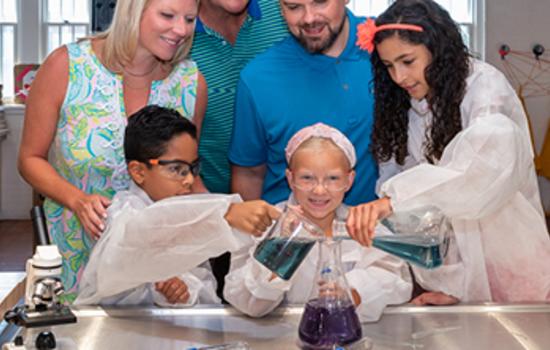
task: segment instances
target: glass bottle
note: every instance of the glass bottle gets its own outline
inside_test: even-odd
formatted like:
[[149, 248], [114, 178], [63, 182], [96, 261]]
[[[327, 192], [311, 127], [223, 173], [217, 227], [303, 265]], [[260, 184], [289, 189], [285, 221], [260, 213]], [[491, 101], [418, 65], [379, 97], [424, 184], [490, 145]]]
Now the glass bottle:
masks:
[[290, 207], [286, 207], [282, 214], [276, 222], [271, 228], [263, 240], [259, 243], [254, 252], [254, 258], [274, 273], [284, 280], [289, 280], [308, 254], [316, 241], [324, 237], [324, 233], [321, 229], [298, 212]]
[[319, 260], [317, 268], [317, 275], [311, 295], [305, 307], [299, 327], [299, 338], [301, 342], [302, 349], [333, 349], [353, 343], [362, 338], [361, 324], [357, 315], [349, 287], [342, 269], [340, 240], [327, 239], [319, 242]]
[[378, 229], [373, 241], [373, 246], [403, 259], [418, 266], [428, 269], [439, 267], [445, 258], [452, 230], [450, 223], [440, 210], [433, 206], [429, 206], [403, 212], [396, 212], [381, 221], [383, 228]]

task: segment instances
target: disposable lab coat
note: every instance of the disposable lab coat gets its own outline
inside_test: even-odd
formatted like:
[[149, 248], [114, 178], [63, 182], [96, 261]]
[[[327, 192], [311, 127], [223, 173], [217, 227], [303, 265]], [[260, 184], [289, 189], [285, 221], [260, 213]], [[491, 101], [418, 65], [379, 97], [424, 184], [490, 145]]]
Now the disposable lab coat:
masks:
[[[319, 256], [319, 246], [317, 242], [288, 282], [278, 277], [270, 281], [272, 272], [253, 258], [254, 246], [232, 254], [230, 273], [225, 278], [224, 296], [227, 301], [243, 313], [255, 317], [260, 317], [267, 314], [281, 304], [303, 304], [307, 302], [313, 287], [316, 276]], [[342, 245], [342, 263], [345, 275], [350, 287], [356, 289], [362, 301], [357, 310], [360, 320], [364, 322], [377, 321], [387, 305], [400, 304], [406, 302], [411, 298], [412, 284], [409, 272], [405, 263], [377, 249], [363, 247], [353, 240], [343, 240]], [[344, 221], [347, 217], [347, 207], [343, 205], [337, 209], [337, 218]], [[280, 209], [284, 209], [286, 201], [277, 205]], [[290, 201], [296, 204], [291, 195]]]
[[117, 193], [108, 209], [108, 223], [106, 229], [96, 244], [81, 279], [79, 294], [74, 304], [157, 304], [163, 306], [169, 306], [163, 295], [155, 291], [153, 283], [177, 276], [187, 284], [190, 295], [188, 306], [197, 303], [220, 303], [215, 293], [216, 283], [208, 264], [208, 258], [217, 256], [227, 251], [234, 251], [251, 244], [251, 238], [232, 229], [224, 218], [230, 204], [241, 201], [239, 195], [225, 195], [201, 194], [172, 197], [154, 203], [142, 189], [132, 183], [129, 190]]
[[425, 205], [436, 205], [451, 219], [455, 237], [445, 266], [434, 270], [425, 270], [413, 267], [419, 282], [425, 289], [445, 292], [465, 301], [550, 301], [550, 242], [541, 205], [527, 120], [519, 100], [503, 74], [493, 67], [480, 61], [472, 60], [471, 73], [467, 80], [467, 89], [460, 107], [463, 130], [447, 145], [439, 162], [433, 165], [427, 163], [424, 154], [426, 128], [431, 124], [432, 116], [425, 101], [412, 100], [409, 113], [408, 140], [408, 155], [402, 168], [392, 161], [380, 166], [381, 195], [390, 196], [394, 211], [406, 210]]

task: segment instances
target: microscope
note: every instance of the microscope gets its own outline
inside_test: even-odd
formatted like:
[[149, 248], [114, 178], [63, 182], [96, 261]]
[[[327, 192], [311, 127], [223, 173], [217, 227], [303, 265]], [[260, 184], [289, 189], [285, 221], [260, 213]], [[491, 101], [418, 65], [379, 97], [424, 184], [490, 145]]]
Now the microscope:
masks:
[[[60, 298], [64, 292], [64, 288], [60, 278], [62, 270], [62, 258], [56, 245], [50, 244], [45, 223], [42, 207], [36, 206], [31, 211], [34, 232], [38, 242], [35, 254], [26, 263], [26, 279], [24, 305], [18, 305], [4, 315], [5, 320], [18, 326], [29, 328], [50, 326], [76, 322], [76, 317], [68, 306], [62, 304]], [[55, 339], [52, 332], [41, 332], [37, 339], [37, 345], [39, 340], [53, 345], [53, 347], [36, 347], [45, 349], [55, 348]]]
[[64, 288], [60, 278], [62, 267], [62, 259], [56, 245], [39, 245], [36, 249], [36, 253], [26, 263], [26, 272], [27, 274], [25, 292], [25, 303], [23, 313], [20, 314], [19, 325], [26, 327], [35, 327], [76, 322], [76, 318], [69, 308], [61, 303], [59, 298], [64, 294]]
[[27, 260], [26, 265], [26, 271], [27, 275], [25, 293], [25, 304], [32, 310], [40, 309], [42, 306], [46, 309], [53, 307], [56, 303], [57, 299], [63, 294], [64, 288], [59, 277], [61, 270], [61, 257], [55, 245], [45, 245], [36, 247], [36, 252], [32, 258]]

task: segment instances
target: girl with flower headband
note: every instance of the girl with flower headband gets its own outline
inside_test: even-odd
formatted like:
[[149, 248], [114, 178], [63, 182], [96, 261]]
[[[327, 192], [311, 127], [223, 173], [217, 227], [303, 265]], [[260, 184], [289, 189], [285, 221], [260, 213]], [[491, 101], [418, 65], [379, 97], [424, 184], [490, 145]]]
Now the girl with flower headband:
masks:
[[[342, 203], [345, 194], [352, 186], [355, 175], [354, 168], [356, 161], [355, 149], [347, 137], [337, 130], [324, 124], [319, 123], [299, 130], [290, 140], [285, 150], [288, 167], [286, 174], [292, 193], [288, 200], [277, 205], [281, 210], [286, 206], [298, 206], [305, 217], [320, 227], [329, 238], [337, 231], [345, 230], [344, 223], [348, 214], [348, 207]], [[309, 253], [288, 282], [276, 276], [252, 257], [255, 247], [233, 254], [230, 271], [225, 280], [224, 298], [240, 311], [254, 317], [266, 315], [282, 303], [306, 303], [314, 282], [319, 249], [317, 243]], [[353, 240], [341, 241], [343, 268], [350, 286], [359, 317], [363, 321], [378, 321], [385, 306], [407, 302], [410, 298], [412, 290], [410, 275], [405, 263], [377, 249], [363, 247]]]
[[493, 67], [470, 56], [457, 26], [446, 11], [432, 0], [398, 0], [373, 22], [369, 20], [359, 28], [358, 46], [372, 52], [375, 96], [375, 120], [372, 137], [372, 152], [380, 165], [379, 193], [380, 199], [351, 209], [348, 224], [350, 235], [363, 245], [370, 246], [376, 221], [394, 212], [429, 205], [436, 205], [451, 219], [454, 235], [447, 260], [443, 267], [433, 270], [412, 269], [420, 285], [429, 291], [412, 300], [417, 304], [450, 304], [459, 301], [550, 301], [550, 243], [540, 199], [527, 120], [519, 100], [503, 74]]

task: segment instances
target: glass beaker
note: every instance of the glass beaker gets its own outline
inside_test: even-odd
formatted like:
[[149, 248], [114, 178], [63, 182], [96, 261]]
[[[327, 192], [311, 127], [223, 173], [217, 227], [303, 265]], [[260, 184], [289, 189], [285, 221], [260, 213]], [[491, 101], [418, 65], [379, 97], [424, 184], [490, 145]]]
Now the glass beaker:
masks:
[[382, 225], [392, 233], [386, 235], [380, 234], [378, 230], [373, 240], [373, 246], [403, 259], [418, 266], [429, 269], [438, 267], [442, 264], [447, 252], [448, 244], [452, 230], [450, 223], [446, 216], [437, 208], [432, 206], [428, 206], [415, 209], [410, 211], [400, 212], [396, 212], [381, 221]]
[[258, 245], [255, 250], [253, 255], [255, 259], [281, 278], [285, 280], [289, 280], [311, 249], [317, 240], [324, 238], [324, 231], [295, 210], [287, 206], [277, 221], [270, 229], [267, 235]]
[[305, 307], [299, 327], [299, 337], [302, 349], [332, 349], [336, 347], [348, 345], [356, 342], [362, 338], [362, 328], [352, 300], [351, 292], [341, 266], [341, 255], [340, 240], [327, 239], [319, 242], [319, 258], [317, 275], [311, 295]]

